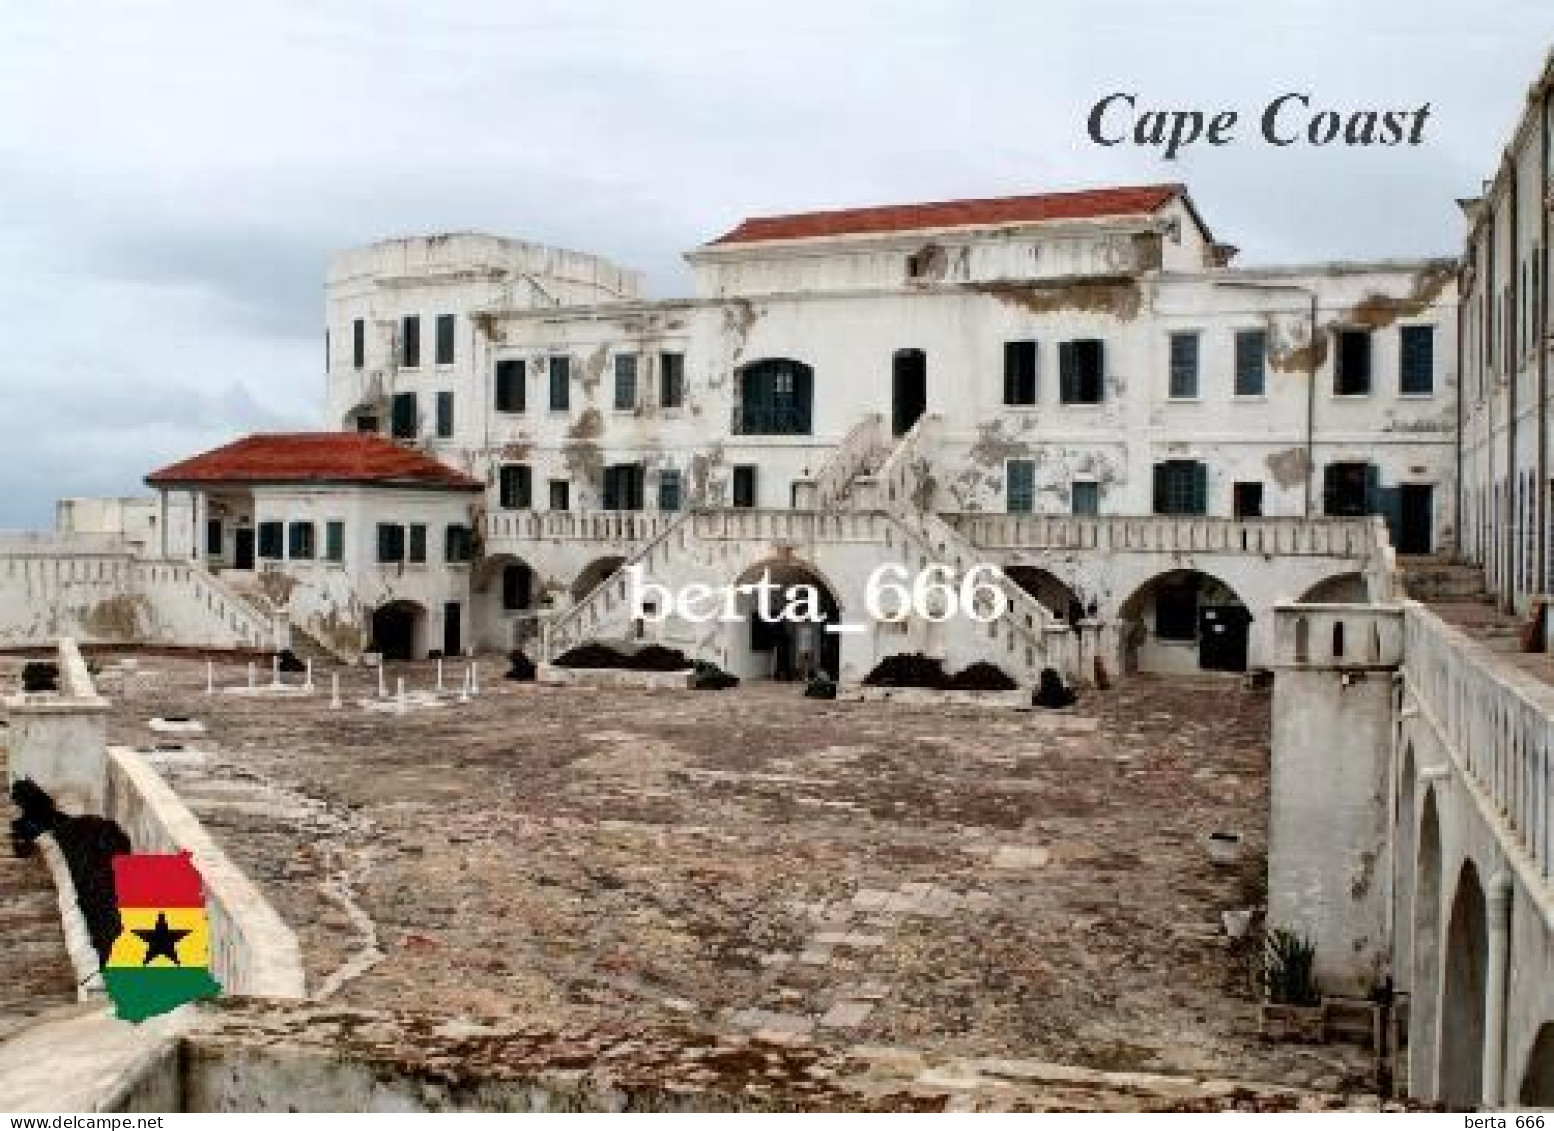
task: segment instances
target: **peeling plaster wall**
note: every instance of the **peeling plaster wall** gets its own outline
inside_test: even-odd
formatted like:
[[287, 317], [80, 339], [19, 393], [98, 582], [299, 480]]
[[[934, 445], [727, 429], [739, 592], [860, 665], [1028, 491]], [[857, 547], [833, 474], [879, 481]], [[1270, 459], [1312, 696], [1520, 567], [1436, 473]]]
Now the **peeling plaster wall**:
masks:
[[[397, 599], [414, 602], [427, 610], [423, 630], [426, 648], [442, 648], [444, 607], [449, 601], [462, 604], [464, 643], [471, 642], [469, 565], [446, 563], [444, 541], [447, 525], [468, 525], [475, 499], [472, 493], [372, 488], [336, 488], [288, 489], [260, 487], [254, 490], [254, 522], [314, 522], [317, 557], [311, 560], [258, 561], [256, 572], [223, 571], [223, 577], [246, 591], [257, 592], [286, 613], [302, 629], [336, 651], [352, 655], [364, 649], [370, 637], [372, 610]], [[377, 526], [379, 522], [427, 526], [426, 563], [377, 563]], [[338, 563], [323, 561], [326, 522], [345, 522], [345, 561]]]

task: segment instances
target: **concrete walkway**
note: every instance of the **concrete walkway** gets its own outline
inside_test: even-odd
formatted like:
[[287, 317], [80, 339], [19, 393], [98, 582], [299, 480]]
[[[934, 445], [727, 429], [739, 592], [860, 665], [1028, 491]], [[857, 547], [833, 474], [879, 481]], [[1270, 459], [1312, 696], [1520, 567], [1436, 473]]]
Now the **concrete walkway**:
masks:
[[7, 1035], [0, 1043], [0, 1112], [92, 1112], [117, 1109], [126, 1087], [140, 1078], [146, 1068], [171, 1052], [178, 1037], [192, 1025], [196, 1015], [190, 1006], [136, 1026], [114, 1018], [110, 1008], [96, 1002], [60, 1008]]

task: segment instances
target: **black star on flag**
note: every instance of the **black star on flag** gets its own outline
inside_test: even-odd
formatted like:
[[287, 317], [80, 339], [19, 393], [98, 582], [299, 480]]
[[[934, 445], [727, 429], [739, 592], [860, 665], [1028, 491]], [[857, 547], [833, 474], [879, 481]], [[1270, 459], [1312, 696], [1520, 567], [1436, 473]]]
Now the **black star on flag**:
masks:
[[164, 956], [177, 966], [182, 964], [177, 952], [177, 944], [192, 931], [185, 929], [173, 929], [169, 927], [165, 913], [159, 913], [154, 927], [149, 930], [135, 930], [134, 932], [147, 946], [146, 953], [142, 960], [142, 965], [148, 965], [159, 956]]

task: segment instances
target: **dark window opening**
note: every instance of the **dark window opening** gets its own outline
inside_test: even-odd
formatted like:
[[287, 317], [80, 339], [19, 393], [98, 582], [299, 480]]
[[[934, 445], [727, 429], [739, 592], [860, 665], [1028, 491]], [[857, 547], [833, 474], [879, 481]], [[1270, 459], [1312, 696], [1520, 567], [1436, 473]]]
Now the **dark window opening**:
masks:
[[1011, 513], [1031, 513], [1034, 508], [1034, 480], [1035, 464], [1033, 460], [1023, 459], [1007, 460], [1006, 467], [1006, 512]]
[[1434, 326], [1404, 326], [1400, 328], [1399, 349], [1399, 390], [1402, 394], [1425, 395], [1433, 393], [1434, 383]]
[[333, 520], [326, 523], [325, 554], [326, 560], [337, 563], [344, 561], [344, 525], [342, 521]]
[[1157, 639], [1186, 642], [1197, 640], [1199, 582], [1195, 576], [1178, 580], [1164, 580], [1157, 583], [1155, 605], [1155, 627]]
[[1368, 395], [1371, 391], [1371, 360], [1372, 336], [1370, 331], [1359, 329], [1342, 329], [1335, 332], [1336, 348], [1334, 380], [1334, 395], [1347, 396]]
[[273, 560], [280, 560], [283, 556], [284, 523], [277, 521], [260, 522], [257, 527], [258, 556], [262, 559]]
[[408, 562], [413, 563], [425, 563], [427, 559], [427, 528], [425, 524], [413, 524], [408, 527]]
[[1189, 460], [1171, 460], [1154, 465], [1153, 502], [1154, 513], [1161, 515], [1203, 515], [1207, 513], [1207, 468], [1202, 462]]
[[1037, 401], [1037, 342], [1030, 340], [1004, 342], [1004, 404], [1009, 405], [1034, 405]]
[[1092, 481], [1075, 481], [1071, 488], [1071, 513], [1076, 516], [1096, 516], [1099, 512], [1099, 483]]
[[623, 411], [635, 409], [637, 400], [637, 379], [638, 359], [636, 354], [616, 354], [615, 361], [614, 409]]
[[402, 319], [401, 330], [401, 344], [400, 365], [405, 368], [418, 368], [420, 363], [420, 321], [418, 316], [406, 316]]
[[1059, 355], [1060, 383], [1060, 401], [1065, 404], [1100, 404], [1104, 397], [1104, 343], [1098, 339], [1079, 339], [1061, 343]]
[[568, 480], [560, 479], [550, 479], [548, 485], [549, 509], [553, 511], [569, 511], [570, 484]]
[[789, 359], [767, 359], [747, 365], [737, 376], [737, 398], [732, 422], [734, 434], [753, 435], [782, 435], [811, 434], [812, 428], [813, 371], [808, 365]]
[[1260, 329], [1238, 331], [1235, 336], [1235, 396], [1261, 396], [1265, 393], [1266, 373], [1266, 332]]
[[379, 429], [379, 421], [376, 415], [363, 414], [356, 417], [356, 432], [361, 433], [376, 434]]
[[663, 469], [659, 472], [658, 483], [658, 510], [662, 512], [678, 512], [682, 507], [682, 477], [679, 469]]
[[676, 352], [665, 352], [660, 354], [660, 406], [666, 408], [678, 408], [683, 406], [684, 396], [684, 354]]
[[436, 395], [435, 411], [436, 415], [435, 425], [437, 438], [449, 438], [453, 436], [454, 430], [454, 394], [450, 391], [439, 391]]
[[617, 511], [643, 511], [644, 467], [639, 463], [608, 465], [604, 470], [602, 501], [602, 509]]
[[218, 519], [208, 519], [206, 525], [206, 541], [205, 552], [208, 557], [218, 558], [222, 556], [224, 549], [224, 534], [222, 521]]
[[1263, 517], [1263, 497], [1264, 485], [1260, 482], [1236, 482], [1233, 486], [1233, 516], [1240, 519]]
[[295, 560], [311, 560], [316, 556], [315, 533], [315, 525], [311, 522], [300, 521], [290, 523], [288, 531], [288, 557]]
[[757, 468], [753, 465], [738, 465], [732, 469], [732, 505], [736, 508], [754, 508], [757, 504]]
[[1199, 394], [1199, 334], [1195, 332], [1180, 332], [1169, 335], [1169, 396], [1173, 399], [1196, 399]]
[[439, 365], [452, 365], [455, 360], [455, 336], [456, 316], [452, 314], [437, 315], [435, 330], [435, 362]]
[[895, 351], [892, 361], [892, 433], [897, 436], [905, 435], [918, 421], [926, 409], [926, 354], [921, 349], [909, 348]]
[[400, 524], [379, 523], [377, 527], [377, 562], [382, 563], [398, 563], [405, 560], [405, 528]]
[[415, 439], [418, 433], [419, 417], [416, 393], [410, 392], [394, 394], [391, 404], [391, 436], [396, 439]]
[[1327, 516], [1354, 517], [1379, 513], [1380, 497], [1379, 471], [1375, 465], [1363, 462], [1331, 463], [1324, 468], [1323, 502], [1324, 512]]
[[570, 358], [566, 356], [551, 356], [548, 361], [549, 377], [549, 403], [551, 411], [565, 411], [569, 409], [570, 399]]
[[495, 409], [499, 412], [520, 413], [526, 411], [526, 361], [519, 359], [506, 359], [497, 361], [495, 369]]
[[446, 527], [444, 544], [445, 560], [450, 563], [467, 563], [473, 559], [473, 533], [467, 525], [451, 524]]
[[527, 565], [519, 563], [505, 565], [502, 576], [502, 608], [507, 611], [517, 611], [529, 609], [532, 604], [532, 587], [533, 573]]
[[532, 476], [530, 466], [522, 464], [507, 464], [499, 468], [499, 506], [504, 509], [526, 509], [532, 506]]
[[365, 362], [365, 324], [363, 319], [354, 319], [352, 326], [352, 350], [353, 368], [358, 369], [364, 368]]

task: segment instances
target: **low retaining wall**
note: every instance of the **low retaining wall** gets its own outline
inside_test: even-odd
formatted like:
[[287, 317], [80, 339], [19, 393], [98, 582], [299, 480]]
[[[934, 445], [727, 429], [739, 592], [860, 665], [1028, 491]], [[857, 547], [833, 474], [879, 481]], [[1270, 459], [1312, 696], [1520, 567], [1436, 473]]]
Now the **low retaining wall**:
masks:
[[986, 691], [862, 685], [853, 685], [839, 690], [838, 699], [865, 702], [882, 702], [887, 701], [926, 706], [943, 706], [950, 705], [995, 708], [1030, 708], [1032, 692], [1026, 688], [1003, 691]]
[[599, 668], [572, 668], [543, 663], [537, 666], [537, 682], [547, 685], [594, 688], [659, 690], [691, 688], [694, 684], [694, 671], [690, 669], [668, 672]]
[[4, 699], [9, 725], [8, 785], [25, 778], [33, 781], [52, 796], [62, 810], [79, 813], [103, 812], [103, 752], [109, 703], [100, 697], [74, 640], [65, 637], [56, 643], [54, 652], [59, 671], [57, 692], [21, 693]]
[[198, 820], [142, 756], [127, 747], [110, 747], [107, 752], [104, 814], [121, 825], [137, 852], [191, 852], [205, 884], [213, 972], [226, 994], [278, 998], [304, 997], [304, 972], [298, 939], [248, 878], [214, 842]]

